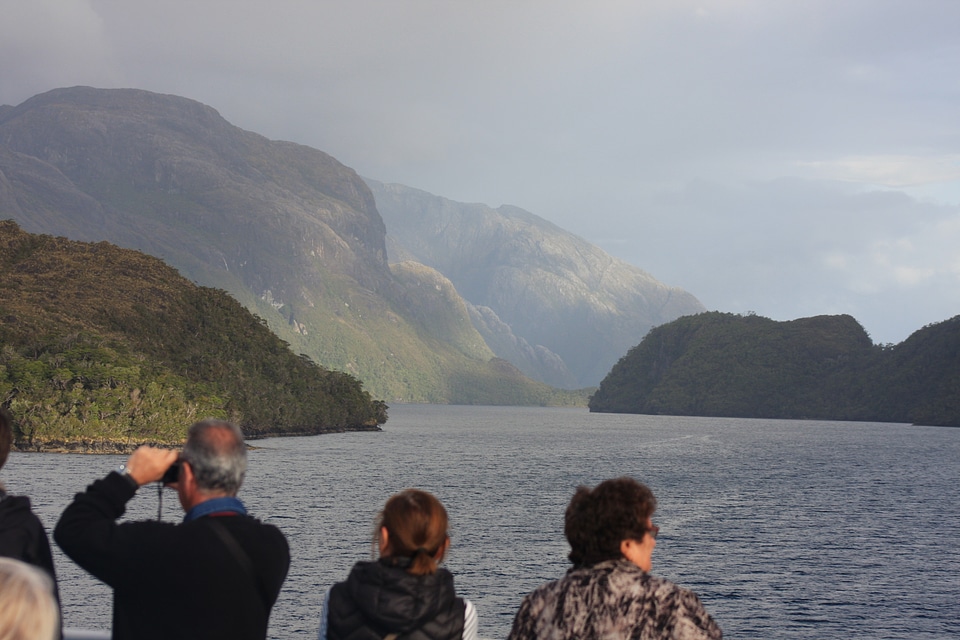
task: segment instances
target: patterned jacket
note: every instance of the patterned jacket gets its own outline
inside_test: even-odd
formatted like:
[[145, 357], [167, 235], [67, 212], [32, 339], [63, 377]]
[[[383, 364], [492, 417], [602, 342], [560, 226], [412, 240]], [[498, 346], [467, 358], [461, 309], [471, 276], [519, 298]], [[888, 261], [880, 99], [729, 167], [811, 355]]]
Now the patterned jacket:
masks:
[[562, 579], [541, 586], [526, 597], [516, 615], [509, 640], [720, 640], [722, 631], [707, 612], [695, 594], [666, 580], [652, 576], [625, 559], [605, 561], [588, 567], [574, 567]]

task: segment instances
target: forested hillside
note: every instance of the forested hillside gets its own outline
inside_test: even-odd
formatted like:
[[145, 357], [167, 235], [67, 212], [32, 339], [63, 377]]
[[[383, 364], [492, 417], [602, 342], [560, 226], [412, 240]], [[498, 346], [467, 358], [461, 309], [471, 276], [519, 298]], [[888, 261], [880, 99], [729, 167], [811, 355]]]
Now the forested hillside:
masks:
[[102, 242], [94, 244], [26, 233], [10, 220], [0, 222], [0, 402], [14, 414], [18, 446], [29, 449], [74, 448], [121, 450], [139, 443], [179, 443], [190, 423], [207, 415], [236, 421], [248, 436], [321, 433], [327, 431], [373, 429], [386, 421], [386, 405], [372, 399], [357, 380], [346, 374], [324, 370], [305, 357], [296, 355], [256, 317], [223, 291], [196, 286], [158, 259]]
[[898, 346], [875, 346], [863, 328], [851, 316], [823, 316], [780, 322], [757, 316], [713, 312], [685, 317], [654, 329], [613, 367], [589, 402], [590, 411], [680, 415], [881, 421], [960, 426], [960, 316], [920, 329]]
[[395, 273], [387, 263], [384, 225], [370, 191], [355, 171], [319, 150], [288, 142], [274, 141], [232, 125], [210, 107], [185, 98], [136, 90], [75, 87], [50, 91], [0, 112], [0, 215], [14, 219], [24, 230], [86, 241], [104, 240], [163, 259], [191, 281], [227, 291], [294, 348], [324, 367], [356, 376], [374, 396], [393, 402], [532, 404], [585, 404], [585, 393], [562, 393], [526, 378], [516, 367], [505, 369], [470, 322], [469, 312], [450, 283], [440, 292], [436, 272], [412, 267]]

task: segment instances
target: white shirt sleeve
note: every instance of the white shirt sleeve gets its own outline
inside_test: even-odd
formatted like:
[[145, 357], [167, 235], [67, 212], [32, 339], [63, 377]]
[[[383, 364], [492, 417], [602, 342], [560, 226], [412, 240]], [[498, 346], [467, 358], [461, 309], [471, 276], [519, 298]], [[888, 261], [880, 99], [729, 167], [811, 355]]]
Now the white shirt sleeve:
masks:
[[328, 589], [325, 594], [322, 605], [320, 617], [318, 640], [327, 640], [328, 615], [330, 594], [330, 590]]
[[463, 629], [462, 640], [478, 640], [478, 617], [475, 607], [471, 601], [465, 599], [464, 625]]

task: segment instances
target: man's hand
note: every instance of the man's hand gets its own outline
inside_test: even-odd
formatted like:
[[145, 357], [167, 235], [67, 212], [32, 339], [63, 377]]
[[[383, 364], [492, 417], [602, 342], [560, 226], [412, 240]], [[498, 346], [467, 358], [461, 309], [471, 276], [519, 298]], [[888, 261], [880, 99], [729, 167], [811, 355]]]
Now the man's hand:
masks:
[[159, 481], [170, 466], [177, 460], [179, 454], [176, 450], [163, 449], [147, 446], [141, 446], [132, 453], [125, 464], [130, 476], [141, 486], [148, 483]]

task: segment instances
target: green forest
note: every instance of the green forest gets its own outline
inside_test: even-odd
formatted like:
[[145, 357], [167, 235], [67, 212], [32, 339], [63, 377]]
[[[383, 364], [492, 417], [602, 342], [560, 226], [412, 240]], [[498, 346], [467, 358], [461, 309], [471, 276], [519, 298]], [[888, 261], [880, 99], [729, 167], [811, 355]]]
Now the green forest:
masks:
[[305, 356], [296, 355], [258, 319], [223, 291], [194, 285], [160, 260], [106, 243], [82, 243], [56, 237], [24, 233], [13, 221], [0, 221], [0, 403], [14, 414], [16, 445], [24, 450], [126, 450], [143, 443], [174, 445], [183, 441], [187, 427], [199, 418], [218, 417], [238, 423], [248, 437], [301, 434], [377, 428], [387, 420], [386, 404], [371, 398], [359, 381], [348, 374], [324, 370]]
[[589, 401], [590, 411], [604, 412], [731, 417], [877, 421], [960, 427], [960, 316], [920, 329], [899, 345], [874, 345], [864, 329], [851, 315], [823, 316], [780, 322], [759, 316], [712, 312], [684, 317], [653, 329], [613, 367]]

